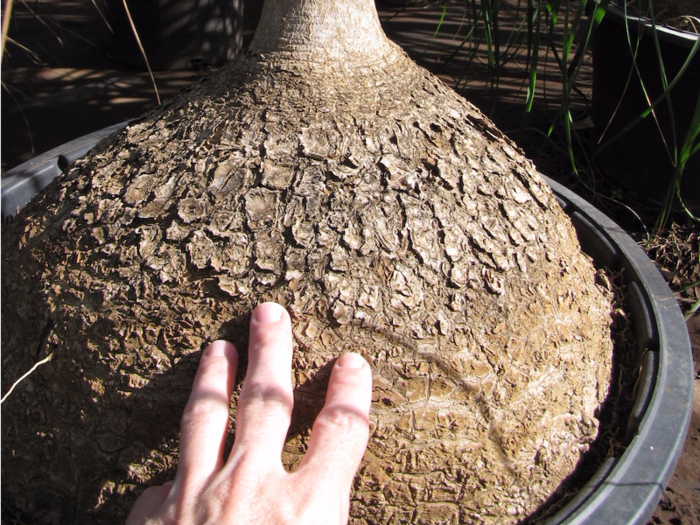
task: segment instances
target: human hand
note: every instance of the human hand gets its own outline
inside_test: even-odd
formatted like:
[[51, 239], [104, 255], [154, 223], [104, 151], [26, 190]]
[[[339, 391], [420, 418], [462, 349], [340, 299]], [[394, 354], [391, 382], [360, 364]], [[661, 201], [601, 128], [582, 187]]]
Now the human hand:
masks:
[[290, 318], [285, 309], [276, 303], [262, 303], [252, 312], [250, 325], [248, 370], [238, 401], [235, 441], [227, 462], [223, 460], [224, 446], [238, 357], [235, 347], [227, 341], [215, 341], [203, 352], [190, 397], [181, 421], [180, 457], [175, 481], [146, 489], [136, 502], [127, 520], [127, 525], [184, 524], [327, 524], [347, 522], [351, 484], [367, 445], [369, 430], [369, 410], [371, 399], [371, 371], [365, 360], [358, 354], [346, 354], [337, 359], [331, 373], [325, 403], [313, 426], [307, 453], [297, 469], [290, 473], [282, 466], [281, 453], [291, 419], [293, 400], [291, 381], [292, 338]]

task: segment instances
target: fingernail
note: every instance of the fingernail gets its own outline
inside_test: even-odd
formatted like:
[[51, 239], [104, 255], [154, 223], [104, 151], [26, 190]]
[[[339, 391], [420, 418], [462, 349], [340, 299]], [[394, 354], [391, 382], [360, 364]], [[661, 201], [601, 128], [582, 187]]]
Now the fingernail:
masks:
[[217, 340], [212, 343], [206, 348], [205, 353], [207, 356], [214, 357], [224, 356], [231, 357], [235, 351], [235, 348], [233, 344], [227, 341], [223, 340]]
[[282, 306], [273, 302], [267, 302], [259, 305], [254, 309], [252, 317], [255, 322], [263, 324], [270, 323], [275, 323], [281, 320], [284, 310]]
[[361, 355], [354, 353], [349, 353], [341, 356], [337, 359], [336, 364], [337, 367], [342, 368], [358, 369], [365, 365], [366, 361]]

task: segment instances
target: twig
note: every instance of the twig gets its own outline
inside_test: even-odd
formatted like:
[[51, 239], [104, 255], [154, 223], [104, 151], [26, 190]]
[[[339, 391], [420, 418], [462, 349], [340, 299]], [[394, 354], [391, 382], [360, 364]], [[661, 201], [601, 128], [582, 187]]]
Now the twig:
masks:
[[53, 357], [53, 352], [45, 358], [38, 362], [27, 372], [16, 381], [12, 385], [8, 391], [0, 400], [0, 404], [2, 404], [12, 392], [18, 384], [19, 384], [37, 369], [41, 365], [51, 361]]

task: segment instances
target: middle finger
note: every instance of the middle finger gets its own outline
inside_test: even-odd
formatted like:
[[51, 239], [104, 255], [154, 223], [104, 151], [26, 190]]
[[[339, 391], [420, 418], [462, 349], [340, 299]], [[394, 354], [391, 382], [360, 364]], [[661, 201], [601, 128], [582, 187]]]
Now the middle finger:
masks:
[[290, 422], [293, 403], [293, 395], [291, 381], [292, 338], [290, 317], [281, 305], [274, 303], [263, 303], [256, 308], [251, 316], [249, 342], [249, 356], [248, 369], [238, 401], [235, 441], [231, 456], [233, 462], [243, 453], [263, 452], [263, 457], [280, 461], [279, 454], [270, 454], [270, 450], [281, 453]]

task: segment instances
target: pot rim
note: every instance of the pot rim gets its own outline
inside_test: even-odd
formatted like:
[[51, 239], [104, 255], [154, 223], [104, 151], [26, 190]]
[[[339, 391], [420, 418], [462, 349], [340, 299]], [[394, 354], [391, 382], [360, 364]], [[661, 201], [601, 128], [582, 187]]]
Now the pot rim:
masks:
[[657, 505], [681, 455], [692, 412], [693, 380], [692, 350], [686, 324], [676, 300], [663, 277], [646, 254], [622, 228], [585, 200], [550, 178], [543, 176], [574, 225], [583, 251], [593, 257], [596, 266], [605, 266], [614, 271], [623, 270], [623, 278], [627, 288], [626, 300], [633, 320], [637, 349], [640, 355], [640, 388], [627, 424], [627, 446], [620, 458], [608, 458], [588, 482], [570, 502], [548, 521], [546, 525], [589, 523], [620, 523], [644, 525]]
[[[700, 39], [700, 34], [680, 29], [664, 24], [653, 24], [651, 20], [647, 17], [641, 17], [627, 12], [621, 7], [616, 4], [611, 2], [608, 6], [603, 21], [607, 16], [612, 21], [619, 25], [624, 25], [629, 22], [629, 28], [636, 31], [641, 27], [645, 36], [651, 36], [655, 30], [661, 41], [683, 46], [691, 49]], [[600, 5], [603, 0], [595, 0], [596, 3]]]

